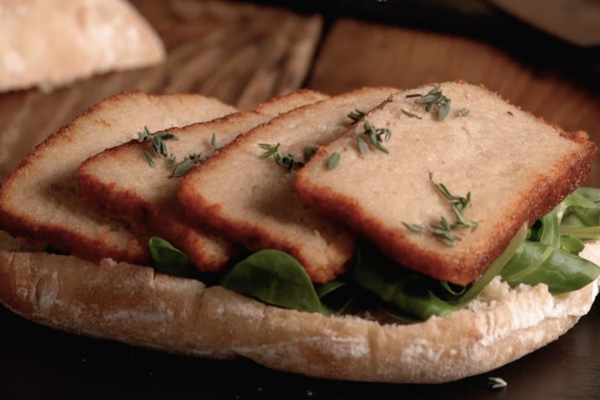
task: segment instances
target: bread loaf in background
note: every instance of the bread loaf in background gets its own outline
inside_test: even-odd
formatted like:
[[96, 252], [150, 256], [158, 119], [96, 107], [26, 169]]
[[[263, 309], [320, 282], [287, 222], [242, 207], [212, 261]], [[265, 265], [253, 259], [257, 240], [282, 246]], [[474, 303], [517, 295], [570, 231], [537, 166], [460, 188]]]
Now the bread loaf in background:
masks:
[[141, 14], [127, 0], [3, 0], [0, 4], [0, 91], [20, 90], [36, 87], [44, 91], [50, 91], [57, 87], [69, 84], [76, 80], [88, 78], [96, 74], [149, 66], [162, 62], [166, 56], [162, 41]]

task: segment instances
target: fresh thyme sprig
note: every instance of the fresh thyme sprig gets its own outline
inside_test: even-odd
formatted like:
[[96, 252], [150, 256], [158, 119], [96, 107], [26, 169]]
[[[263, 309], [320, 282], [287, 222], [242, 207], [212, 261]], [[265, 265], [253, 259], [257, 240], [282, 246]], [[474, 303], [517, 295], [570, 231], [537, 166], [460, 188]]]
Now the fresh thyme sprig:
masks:
[[[295, 160], [294, 156], [289, 153], [285, 155], [279, 151], [280, 144], [278, 143], [275, 145], [267, 143], [259, 143], [258, 146], [266, 151], [258, 157], [261, 159], [265, 159], [271, 157], [273, 157], [276, 163], [283, 166], [289, 171], [302, 167], [305, 163], [300, 161]], [[307, 148], [305, 148], [305, 158], [307, 154]], [[310, 153], [310, 149], [308, 152]]]
[[347, 114], [347, 115], [353, 122], [357, 122], [359, 120], [365, 115], [365, 111], [359, 109], [355, 109]]
[[437, 120], [441, 121], [447, 116], [450, 110], [451, 99], [443, 95], [442, 91], [439, 85], [430, 90], [429, 92], [424, 95], [416, 94], [407, 95], [406, 98], [416, 98], [415, 102], [424, 105], [427, 112], [435, 110], [437, 111], [436, 114]]
[[471, 194], [469, 191], [465, 197], [452, 195], [445, 185], [441, 183], [432, 182], [434, 185], [449, 201], [453, 212], [456, 218], [456, 222], [451, 226], [453, 230], [462, 227], [474, 227], [478, 226], [477, 222], [473, 221], [468, 221], [464, 219], [462, 215], [462, 211], [468, 206], [471, 200]]
[[193, 166], [204, 160], [201, 157], [202, 153], [198, 154], [191, 154], [187, 156], [180, 162], [174, 164], [174, 168], [172, 176], [176, 178], [182, 176], [188, 172]]
[[213, 150], [216, 151], [222, 149], [222, 146], [217, 146], [216, 143], [216, 134], [214, 131], [211, 136], [210, 144]]
[[456, 113], [456, 115], [460, 117], [464, 117], [468, 115], [470, 111], [468, 108], [460, 108]]
[[[387, 128], [377, 128], [372, 125], [369, 121], [365, 121], [363, 126], [364, 132], [368, 137], [372, 145], [376, 148], [385, 153], [389, 153], [388, 149], [384, 147], [381, 143], [384, 141], [388, 141], [391, 137], [391, 131]], [[363, 155], [367, 148], [358, 140], [357, 144], [359, 152]]]
[[501, 389], [505, 388], [508, 385], [506, 381], [500, 377], [488, 377], [488, 386], [489, 388], [494, 390]]
[[178, 140], [177, 136], [169, 132], [165, 131], [158, 132], [152, 135], [147, 126], [145, 126], [141, 132], [138, 132], [138, 142], [143, 142], [148, 141], [151, 143], [151, 147], [152, 153], [151, 153], [144, 149], [143, 151], [149, 164], [152, 166], [154, 165], [153, 158], [159, 156], [168, 157], [169, 155], [165, 141], [169, 139]]
[[328, 170], [331, 170], [337, 167], [341, 158], [341, 154], [337, 152], [333, 152], [329, 158], [327, 159], [326, 166]]
[[403, 225], [408, 229], [414, 232], [430, 232], [435, 235], [440, 236], [442, 240], [446, 245], [453, 246], [458, 238], [454, 233], [455, 230], [465, 228], [473, 228], [478, 226], [477, 222], [470, 220], [466, 220], [462, 215], [462, 211], [471, 203], [471, 195], [470, 191], [466, 196], [456, 196], [451, 193], [444, 184], [433, 181], [430, 176], [431, 182], [440, 193], [448, 200], [455, 217], [455, 223], [449, 223], [445, 217], [441, 217], [439, 223], [430, 223], [428, 227], [422, 225], [403, 222]]

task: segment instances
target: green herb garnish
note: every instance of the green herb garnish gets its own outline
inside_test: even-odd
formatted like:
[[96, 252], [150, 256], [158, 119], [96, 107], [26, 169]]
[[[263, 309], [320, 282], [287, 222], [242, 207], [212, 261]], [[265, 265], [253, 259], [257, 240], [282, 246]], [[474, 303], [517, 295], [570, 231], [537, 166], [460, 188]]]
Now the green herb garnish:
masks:
[[462, 108], [456, 112], [456, 115], [460, 117], [463, 117], [468, 115], [470, 111], [470, 110], [466, 108]]
[[365, 121], [363, 128], [364, 128], [364, 132], [369, 138], [372, 145], [381, 151], [388, 153], [390, 152], [380, 143], [389, 140], [391, 136], [391, 131], [387, 128], [377, 128], [372, 125], [369, 121]]
[[279, 152], [280, 143], [275, 145], [271, 144], [263, 143], [259, 143], [258, 146], [266, 151], [258, 157], [263, 160], [272, 156], [277, 164], [285, 167], [289, 171], [302, 167], [304, 164], [304, 162], [296, 161], [293, 155], [289, 153], [285, 155]]
[[144, 149], [143, 148], [143, 153], [147, 160], [149, 165], [152, 166], [154, 166], [154, 163], [152, 155], [148, 150]]
[[266, 151], [258, 157], [261, 159], [265, 159], [270, 157], [277, 153], [280, 146], [280, 144], [279, 143], [275, 145], [266, 143], [259, 143], [258, 146], [262, 149]]
[[368, 152], [368, 146], [367, 144], [362, 137], [359, 136], [356, 138], [357, 142], [357, 148], [360, 154], [364, 155], [365, 154]]
[[222, 149], [222, 146], [217, 146], [216, 143], [216, 134], [214, 131], [211, 136], [210, 144], [214, 151]]
[[415, 101], [416, 103], [424, 105], [427, 112], [437, 110], [436, 116], [438, 121], [442, 120], [448, 115], [450, 108], [451, 100], [443, 94], [441, 89], [439, 85], [432, 89], [424, 95], [415, 94], [407, 95], [406, 98], [417, 98]]
[[181, 162], [174, 164], [174, 168], [173, 172], [172, 177], [180, 177], [187, 173], [194, 165], [199, 163], [202, 161], [201, 154], [190, 154], [184, 158]]
[[473, 221], [466, 221], [462, 216], [461, 211], [467, 207], [471, 200], [471, 194], [472, 193], [468, 192], [466, 197], [452, 195], [443, 183], [437, 183], [432, 181], [435, 187], [449, 200], [452, 210], [455, 215], [456, 219], [456, 223], [452, 225], [452, 229], [455, 229], [459, 227], [475, 227], [479, 224]]
[[488, 377], [488, 385], [491, 389], [495, 390], [504, 388], [507, 386], [507, 382], [501, 378], [499, 377]]
[[413, 118], [422, 119], [421, 117], [416, 114], [413, 113], [407, 110], [403, 109], [401, 109], [402, 112], [409, 117]]
[[168, 163], [167, 164], [167, 168], [169, 168], [173, 167], [176, 163], [176, 157], [172, 152], [169, 157]]
[[404, 222], [402, 222], [405, 227], [411, 231], [421, 233], [419, 232], [424, 232], [426, 228], [424, 226], [417, 224], [411, 224]]
[[[455, 216], [455, 223], [449, 223], [447, 219], [442, 216], [439, 222], [429, 224], [429, 231], [433, 234], [441, 237], [443, 242], [450, 246], [454, 245], [457, 239], [453, 232], [458, 229], [470, 227], [472, 228], [478, 226], [478, 222], [464, 219], [462, 212], [470, 203], [471, 199], [471, 195], [470, 191], [466, 196], [458, 196], [451, 194], [444, 184], [431, 181], [437, 190], [449, 201], [452, 210]], [[411, 224], [406, 222], [402, 222], [406, 228], [414, 232], [423, 232], [427, 231], [426, 227], [418, 224]]]
[[163, 131], [152, 134], [145, 125], [141, 132], [138, 132], [138, 142], [143, 142], [147, 141], [151, 142], [151, 146], [152, 154], [144, 149], [144, 154], [152, 167], [154, 164], [152, 158], [158, 156], [168, 157], [169, 155], [165, 141], [169, 139], [178, 140], [177, 136], [167, 131]]
[[365, 111], [359, 109], [355, 109], [355, 110], [348, 113], [347, 115], [353, 122], [357, 122], [359, 120], [365, 115]]
[[332, 170], [332, 169], [336, 168], [340, 160], [341, 156], [338, 152], [333, 152], [329, 158], [327, 160], [326, 165], [328, 170]]
[[316, 152], [318, 148], [318, 146], [306, 145], [303, 150], [304, 161], [305, 163], [309, 161]]

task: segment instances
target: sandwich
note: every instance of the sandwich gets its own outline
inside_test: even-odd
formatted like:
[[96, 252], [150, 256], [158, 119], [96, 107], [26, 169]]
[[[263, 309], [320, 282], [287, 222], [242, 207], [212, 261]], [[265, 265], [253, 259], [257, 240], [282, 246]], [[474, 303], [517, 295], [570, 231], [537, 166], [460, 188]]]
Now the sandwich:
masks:
[[[598, 291], [600, 190], [581, 186], [591, 167], [597, 149], [584, 132], [568, 133], [510, 104], [484, 88], [461, 82], [447, 82], [404, 91], [388, 88], [361, 89], [297, 107], [247, 130], [176, 178], [177, 191], [172, 203], [185, 217], [185, 222], [238, 245], [241, 250], [216, 272], [194, 264], [175, 242], [152, 236], [147, 244], [154, 261], [147, 266], [114, 257], [94, 260], [75, 255], [36, 251], [20, 239], [5, 236], [0, 245], [0, 299], [6, 307], [29, 319], [66, 331], [177, 353], [216, 358], [246, 357], [273, 369], [332, 379], [381, 382], [441, 383], [491, 371], [557, 339], [589, 311]], [[304, 223], [325, 243], [316, 256], [304, 258], [310, 249], [301, 233]], [[8, 225], [3, 211], [0, 222], [7, 233], [27, 237], [27, 232]], [[15, 181], [0, 190], [0, 204], [6, 203], [6, 187], [19, 187]], [[262, 213], [269, 230], [262, 229], [256, 218]], [[137, 143], [141, 155], [149, 143]], [[266, 182], [254, 182], [257, 170]], [[359, 94], [372, 100], [354, 102]], [[339, 257], [328, 257], [330, 245]], [[253, 202], [242, 195], [249, 189]], [[332, 240], [322, 232], [336, 232]], [[214, 177], [221, 177], [221, 192]], [[330, 262], [309, 264], [324, 259]]]

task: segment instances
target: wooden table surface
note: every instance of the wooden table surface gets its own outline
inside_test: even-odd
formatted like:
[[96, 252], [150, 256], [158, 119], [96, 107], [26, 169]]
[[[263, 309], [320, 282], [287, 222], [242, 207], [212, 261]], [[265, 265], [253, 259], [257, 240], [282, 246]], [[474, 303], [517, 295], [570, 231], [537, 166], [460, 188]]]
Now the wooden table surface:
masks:
[[[464, 12], [428, 9], [393, 14], [391, 4], [365, 0], [353, 8], [320, 7], [316, 2], [293, 2], [292, 8], [281, 8], [270, 2], [251, 3], [181, 0], [133, 0], [164, 40], [169, 54], [166, 63], [152, 68], [102, 75], [47, 94], [34, 90], [0, 94], [0, 180], [6, 175], [35, 144], [103, 97], [125, 90], [141, 89], [150, 92], [197, 92], [218, 98], [245, 110], [270, 97], [304, 86], [332, 94], [367, 85], [392, 85], [405, 89], [428, 82], [462, 79], [489, 87], [515, 104], [569, 130], [585, 130], [600, 144], [600, 52], [596, 49], [578, 49], [538, 33], [499, 11], [480, 4]], [[600, 311], [597, 306], [574, 330], [548, 347], [492, 373], [445, 385], [384, 385], [326, 381], [270, 371], [243, 360], [228, 362], [177, 357], [105, 341], [76, 337], [35, 325], [0, 308], [0, 399], [63, 398], [75, 395], [89, 399], [138, 395], [148, 398], [301, 399], [349, 399], [418, 397], [532, 399], [584, 399], [600, 397], [600, 352], [597, 339], [600, 332]], [[490, 391], [486, 386], [486, 376], [500, 375], [510, 383], [503, 391]], [[586, 184], [600, 185], [600, 173], [595, 166]], [[335, 6], [350, 4], [339, 0]]]

